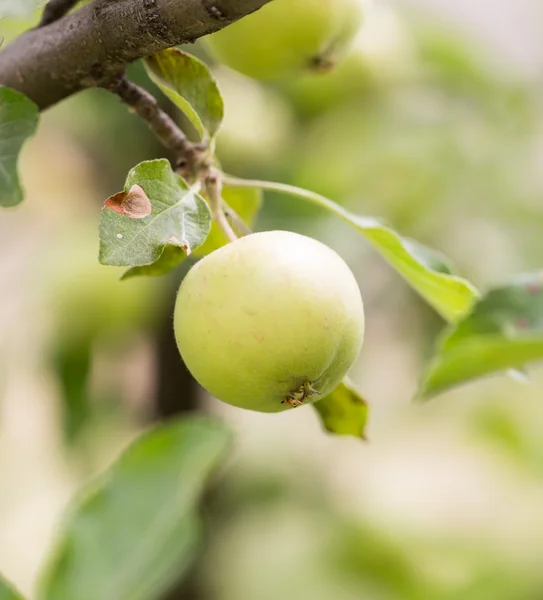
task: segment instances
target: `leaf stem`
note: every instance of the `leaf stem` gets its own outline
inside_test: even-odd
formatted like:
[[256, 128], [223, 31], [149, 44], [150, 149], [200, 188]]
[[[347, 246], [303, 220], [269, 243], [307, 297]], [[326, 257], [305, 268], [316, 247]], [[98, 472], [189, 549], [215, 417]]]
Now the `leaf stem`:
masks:
[[237, 213], [234, 209], [232, 209], [223, 199], [222, 205], [224, 213], [229, 222], [232, 226], [237, 231], [239, 235], [244, 236], [252, 234], [253, 232], [245, 223]]
[[[339, 205], [331, 200], [319, 194], [292, 185], [275, 182], [256, 180], [249, 180], [223, 175], [223, 181], [239, 187], [258, 188], [265, 190], [278, 192], [284, 194], [296, 196], [301, 198], [315, 205], [326, 209], [352, 225], [352, 216], [349, 212]], [[368, 219], [368, 225], [375, 225], [374, 219]]]
[[257, 188], [295, 196], [327, 210], [360, 232], [366, 239], [423, 298], [449, 322], [454, 322], [466, 315], [472, 308], [474, 301], [479, 295], [477, 289], [468, 281], [456, 275], [436, 269], [427, 255], [413, 250], [414, 244], [377, 219], [357, 215], [319, 194], [287, 184], [254, 180], [245, 180], [225, 175], [224, 182], [240, 187]]

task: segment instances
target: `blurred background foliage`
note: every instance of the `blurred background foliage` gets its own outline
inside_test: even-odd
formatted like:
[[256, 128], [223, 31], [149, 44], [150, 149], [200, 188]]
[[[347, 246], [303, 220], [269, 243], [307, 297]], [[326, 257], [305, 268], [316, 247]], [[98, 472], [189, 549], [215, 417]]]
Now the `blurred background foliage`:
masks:
[[[543, 377], [536, 369], [527, 385], [500, 376], [456, 390], [423, 407], [409, 404], [423, 365], [443, 324], [348, 227], [294, 199], [268, 196], [255, 228], [291, 228], [325, 241], [344, 255], [359, 280], [367, 309], [368, 333], [362, 356], [352, 375], [371, 404], [370, 443], [325, 436], [309, 408], [271, 417], [227, 408], [199, 392], [185, 375], [171, 342], [171, 300], [187, 266], [167, 277], [119, 282], [119, 270], [97, 265], [97, 224], [103, 199], [122, 188], [126, 172], [139, 161], [165, 155], [144, 125], [106, 92], [95, 90], [71, 98], [46, 113], [38, 136], [24, 148], [23, 174], [28, 197], [20, 209], [0, 214], [0, 568], [29, 594], [66, 500], [149, 422], [177, 411], [197, 408], [220, 414], [236, 428], [236, 449], [206, 506], [208, 541], [191, 577], [191, 590], [176, 597], [216, 600], [319, 599], [424, 600], [535, 600], [543, 597], [543, 574], [539, 565], [543, 547]], [[542, 137], [540, 82], [508, 57], [506, 39], [501, 52], [488, 43], [488, 30], [500, 41], [502, 20], [492, 12], [482, 21], [473, 3], [465, 9], [470, 35], [438, 18], [442, 4], [428, 0], [429, 9], [377, 2], [351, 56], [331, 74], [272, 84], [256, 83], [217, 65], [214, 69], [226, 99], [226, 119], [217, 148], [225, 170], [236, 175], [294, 183], [322, 193], [360, 213], [384, 218], [403, 234], [443, 251], [477, 286], [495, 282], [515, 272], [536, 270], [543, 264]], [[7, 18], [0, 25], [7, 43], [34, 22]], [[156, 92], [139, 64], [130, 68], [132, 79]], [[527, 3], [516, 3], [520, 19], [541, 15]], [[186, 49], [208, 60], [198, 44]], [[521, 44], [522, 28], [507, 34]]]

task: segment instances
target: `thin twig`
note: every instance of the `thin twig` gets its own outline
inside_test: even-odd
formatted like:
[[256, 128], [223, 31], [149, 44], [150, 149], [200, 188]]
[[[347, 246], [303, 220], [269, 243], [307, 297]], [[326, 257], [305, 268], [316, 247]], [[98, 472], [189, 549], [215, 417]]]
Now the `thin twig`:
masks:
[[205, 179], [205, 188], [211, 206], [211, 210], [213, 217], [229, 241], [232, 242], [238, 239], [229, 222], [225, 215], [223, 208], [222, 189], [222, 174], [216, 168], [210, 167], [209, 172]]
[[223, 211], [230, 224], [231, 224], [234, 230], [237, 230], [238, 235], [243, 236], [249, 235], [253, 233], [251, 229], [247, 226], [243, 220], [237, 213], [234, 209], [232, 209], [223, 199], [222, 205]]
[[165, 147], [180, 155], [184, 154], [191, 143], [170, 116], [164, 111], [160, 107], [156, 99], [148, 92], [143, 88], [130, 81], [125, 77], [121, 77], [110, 90], [118, 95], [133, 111], [146, 122]]
[[230, 242], [238, 239], [225, 213], [225, 209], [230, 212], [230, 218], [237, 219], [243, 224], [236, 214], [230, 211], [222, 197], [222, 173], [214, 167], [206, 145], [196, 144], [187, 139], [185, 135], [171, 117], [161, 109], [156, 99], [148, 92], [123, 76], [117, 80], [115, 84], [107, 89], [116, 94], [139, 116], [146, 122], [164, 146], [173, 151], [177, 157], [176, 170], [181, 174], [191, 183], [202, 182], [210, 203], [213, 217]]
[[38, 27], [42, 27], [50, 24], [58, 20], [64, 16], [77, 4], [79, 0], [49, 0], [43, 11]]

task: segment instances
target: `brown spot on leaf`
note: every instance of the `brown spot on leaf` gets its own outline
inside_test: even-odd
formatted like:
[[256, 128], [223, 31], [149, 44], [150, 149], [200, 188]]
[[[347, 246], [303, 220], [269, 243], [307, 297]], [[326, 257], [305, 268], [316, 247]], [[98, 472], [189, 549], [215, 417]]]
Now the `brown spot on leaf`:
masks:
[[126, 192], [119, 192], [109, 197], [105, 202], [105, 207], [111, 210], [120, 214], [125, 214], [121, 206], [122, 202], [126, 196]]
[[526, 329], [530, 326], [530, 322], [526, 319], [518, 319], [516, 323], [517, 328], [520, 329]]
[[150, 201], [145, 192], [140, 186], [136, 184], [130, 190], [122, 202], [125, 214], [131, 218], [140, 219], [144, 218], [151, 214], [152, 208]]
[[139, 185], [135, 184], [131, 188], [128, 193], [124, 192], [120, 192], [109, 197], [105, 203], [105, 207], [127, 217], [135, 219], [143, 219], [152, 213], [152, 207], [150, 201], [145, 192]]

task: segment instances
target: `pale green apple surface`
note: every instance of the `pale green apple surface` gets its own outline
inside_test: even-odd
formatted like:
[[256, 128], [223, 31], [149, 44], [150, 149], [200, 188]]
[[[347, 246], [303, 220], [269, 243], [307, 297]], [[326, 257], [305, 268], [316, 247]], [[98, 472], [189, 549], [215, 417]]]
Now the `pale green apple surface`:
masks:
[[179, 290], [174, 317], [175, 334], [181, 354], [189, 370], [200, 384], [214, 396], [234, 406], [264, 412], [279, 412], [298, 405], [313, 402], [331, 392], [343, 378], [358, 356], [363, 341], [364, 317], [361, 295], [353, 274], [340, 256], [319, 241], [290, 232], [272, 231], [249, 235], [223, 247], [204, 258], [189, 271]]
[[204, 42], [217, 60], [244, 74], [257, 79], [277, 79], [304, 71], [325, 69], [332, 66], [343, 56], [350, 46], [363, 21], [363, 0], [273, 0], [263, 8], [218, 32], [204, 38]]

